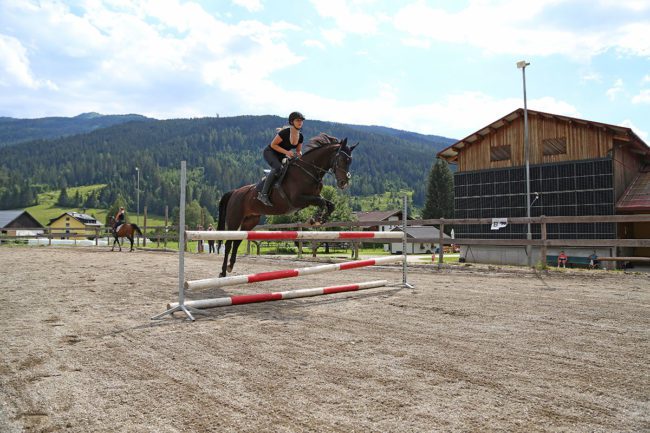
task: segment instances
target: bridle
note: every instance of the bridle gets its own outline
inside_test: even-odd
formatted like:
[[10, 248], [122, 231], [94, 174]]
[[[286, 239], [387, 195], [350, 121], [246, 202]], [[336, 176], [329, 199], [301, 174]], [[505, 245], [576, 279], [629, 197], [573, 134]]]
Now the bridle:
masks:
[[[339, 156], [342, 155], [345, 157], [347, 162], [351, 161], [351, 155], [343, 151], [343, 146], [339, 146], [339, 148], [330, 159], [329, 169], [325, 169], [302, 159], [294, 159], [293, 161], [297, 167], [304, 171], [304, 172], [318, 183], [322, 182], [322, 180], [325, 174], [330, 173], [336, 178], [336, 174], [338, 170], [344, 171], [347, 179], [351, 179], [351, 173], [343, 168], [339, 167]], [[317, 170], [316, 175], [307, 169], [303, 164]]]

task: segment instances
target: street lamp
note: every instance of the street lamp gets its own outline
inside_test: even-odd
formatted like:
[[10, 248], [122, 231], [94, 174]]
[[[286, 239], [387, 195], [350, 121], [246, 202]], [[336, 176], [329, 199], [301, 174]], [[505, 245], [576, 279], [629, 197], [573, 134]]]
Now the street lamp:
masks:
[[137, 189], [136, 194], [137, 200], [136, 198], [137, 206], [137, 223], [139, 226], [139, 190], [140, 176], [140, 172], [138, 167], [135, 167], [135, 169], [137, 173]]
[[[530, 219], [531, 215], [530, 196], [530, 173], [529, 150], [529, 140], [528, 119], [527, 106], [526, 87], [525, 68], [531, 64], [523, 60], [516, 63], [517, 67], [522, 70], [524, 105], [524, 140], [525, 162], [526, 190], [526, 208], [527, 212], [526, 216]], [[526, 245], [527, 259], [527, 263], [530, 268], [532, 265], [532, 248], [530, 244]], [[531, 227], [530, 220], [527, 225], [527, 239], [532, 240]]]

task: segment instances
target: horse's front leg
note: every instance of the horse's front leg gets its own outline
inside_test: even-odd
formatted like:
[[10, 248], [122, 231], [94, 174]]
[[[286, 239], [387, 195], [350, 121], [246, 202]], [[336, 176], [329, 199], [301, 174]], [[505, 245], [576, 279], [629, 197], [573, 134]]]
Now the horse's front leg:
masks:
[[314, 206], [318, 207], [318, 210], [310, 220], [310, 224], [321, 224], [326, 222], [335, 208], [334, 204], [331, 201], [327, 200], [320, 196], [306, 195], [300, 197], [305, 206]]

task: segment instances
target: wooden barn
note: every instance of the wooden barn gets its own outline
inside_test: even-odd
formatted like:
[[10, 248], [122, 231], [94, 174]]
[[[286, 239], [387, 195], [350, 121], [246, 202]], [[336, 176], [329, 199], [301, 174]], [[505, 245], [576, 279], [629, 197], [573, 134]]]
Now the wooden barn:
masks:
[[33, 235], [42, 234], [44, 231], [44, 226], [40, 223], [28, 212], [24, 210], [2, 210], [0, 213], [0, 233], [10, 236]]
[[[650, 209], [650, 147], [629, 128], [536, 111], [528, 109], [531, 216], [568, 216], [613, 215], [620, 213], [647, 213]], [[526, 193], [524, 127], [524, 109], [518, 109], [482, 128], [438, 153], [439, 157], [457, 165], [455, 176], [455, 218], [509, 218], [526, 216]], [[635, 223], [627, 226], [614, 223], [548, 224], [548, 239], [587, 239], [650, 238], [648, 223]], [[491, 230], [491, 225], [455, 227], [457, 238], [526, 239], [526, 225], [509, 225], [499, 230]], [[526, 261], [519, 250], [511, 255], [501, 251], [496, 254], [481, 254], [481, 250], [496, 251], [495, 247], [470, 246], [472, 254], [484, 261], [518, 263], [522, 264]], [[599, 255], [625, 255], [650, 256], [646, 249], [638, 248], [634, 251], [602, 251]], [[540, 227], [533, 224], [533, 239], [540, 239]]]

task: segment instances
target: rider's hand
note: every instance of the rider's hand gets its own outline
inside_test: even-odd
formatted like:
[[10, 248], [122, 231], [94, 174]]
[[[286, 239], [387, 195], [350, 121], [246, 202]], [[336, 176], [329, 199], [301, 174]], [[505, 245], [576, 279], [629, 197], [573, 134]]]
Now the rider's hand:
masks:
[[296, 153], [293, 151], [289, 151], [288, 155], [287, 156], [291, 159], [295, 158], [296, 157]]

